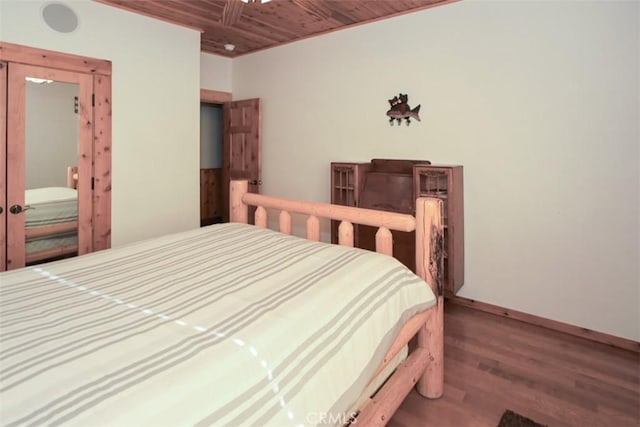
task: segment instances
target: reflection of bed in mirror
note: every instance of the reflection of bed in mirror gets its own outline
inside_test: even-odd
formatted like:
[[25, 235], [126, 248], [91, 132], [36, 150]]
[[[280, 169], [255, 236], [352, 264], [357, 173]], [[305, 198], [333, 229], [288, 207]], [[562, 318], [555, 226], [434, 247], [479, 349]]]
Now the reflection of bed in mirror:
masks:
[[26, 190], [25, 195], [26, 215], [25, 219], [26, 235], [26, 264], [63, 257], [76, 255], [78, 248], [77, 167], [68, 167], [67, 174], [67, 187], [47, 187]]

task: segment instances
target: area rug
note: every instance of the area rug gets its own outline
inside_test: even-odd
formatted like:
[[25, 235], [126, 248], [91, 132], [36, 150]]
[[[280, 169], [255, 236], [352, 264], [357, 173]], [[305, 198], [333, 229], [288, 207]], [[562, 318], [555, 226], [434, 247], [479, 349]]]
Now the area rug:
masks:
[[536, 422], [526, 417], [514, 412], [510, 410], [506, 410], [503, 414], [497, 427], [547, 427], [547, 426]]

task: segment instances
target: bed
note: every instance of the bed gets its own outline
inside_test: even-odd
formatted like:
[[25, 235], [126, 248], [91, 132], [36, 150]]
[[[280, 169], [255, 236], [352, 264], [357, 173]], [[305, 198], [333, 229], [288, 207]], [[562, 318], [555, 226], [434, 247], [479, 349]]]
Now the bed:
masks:
[[[2, 425], [195, 425], [246, 426], [385, 425], [414, 384], [421, 395], [435, 399], [443, 393], [442, 294], [438, 271], [441, 262], [442, 232], [439, 200], [418, 199], [416, 217], [398, 214], [277, 198], [247, 193], [247, 181], [231, 181], [231, 224], [219, 224], [68, 259], [2, 273], [0, 283], [0, 408]], [[389, 255], [391, 248], [390, 229], [417, 231], [418, 277]], [[351, 248], [353, 222], [380, 226], [378, 253]], [[340, 221], [340, 246], [319, 242], [321, 217]], [[290, 234], [292, 212], [307, 214], [307, 240]], [[267, 210], [278, 209], [280, 231], [267, 230]], [[247, 224], [249, 206], [255, 206], [255, 226]]]
[[48, 187], [25, 190], [25, 204], [27, 208], [25, 214], [25, 237], [26, 263], [30, 264], [55, 258], [68, 256], [77, 254], [78, 246], [78, 218], [77, 185], [77, 167], [67, 167], [67, 187]]

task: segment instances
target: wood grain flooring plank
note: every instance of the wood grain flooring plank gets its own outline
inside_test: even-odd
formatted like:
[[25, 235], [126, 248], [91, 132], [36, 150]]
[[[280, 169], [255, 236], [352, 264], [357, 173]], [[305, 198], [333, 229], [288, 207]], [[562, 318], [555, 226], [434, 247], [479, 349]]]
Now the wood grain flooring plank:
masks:
[[511, 409], [538, 422], [554, 427], [570, 426], [591, 427], [640, 427], [640, 354], [500, 316], [453, 304], [447, 304], [445, 310], [445, 393], [441, 399], [429, 400], [412, 391], [389, 423], [390, 427], [436, 427], [496, 426], [504, 410]]

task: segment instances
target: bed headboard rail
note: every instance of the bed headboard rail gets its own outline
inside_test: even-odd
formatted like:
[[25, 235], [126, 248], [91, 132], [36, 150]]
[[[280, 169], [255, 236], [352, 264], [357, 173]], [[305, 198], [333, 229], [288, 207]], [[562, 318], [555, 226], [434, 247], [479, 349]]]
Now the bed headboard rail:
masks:
[[353, 247], [353, 223], [377, 227], [376, 240], [376, 251], [391, 256], [393, 252], [393, 241], [391, 230], [409, 232], [416, 231], [416, 258], [417, 274], [426, 279], [438, 296], [442, 294], [440, 275], [442, 268], [442, 201], [434, 198], [419, 198], [416, 202], [416, 217], [406, 214], [313, 202], [309, 202], [262, 195], [247, 192], [249, 183], [245, 180], [232, 180], [230, 186], [230, 221], [248, 223], [249, 206], [255, 206], [255, 226], [267, 227], [267, 209], [280, 210], [279, 221], [280, 232], [291, 234], [291, 213], [307, 215], [306, 229], [307, 239], [320, 241], [320, 218], [340, 221], [339, 232], [339, 244]]
[[320, 241], [320, 218], [342, 221], [339, 228], [339, 244], [353, 247], [353, 224], [362, 224], [379, 228], [376, 234], [376, 251], [390, 255], [392, 254], [392, 239], [391, 230], [410, 232], [415, 230], [416, 226], [415, 218], [411, 215], [315, 202], [309, 202], [262, 195], [247, 192], [247, 181], [232, 181], [230, 192], [230, 213], [232, 221], [241, 222], [248, 222], [248, 206], [255, 206], [255, 226], [267, 227], [267, 218], [266, 209], [275, 209], [280, 211], [279, 221], [280, 231], [287, 234], [291, 233], [291, 213], [307, 215], [306, 228], [306, 239]]

